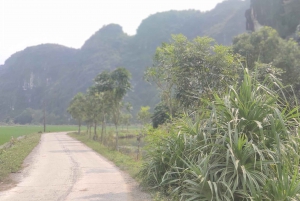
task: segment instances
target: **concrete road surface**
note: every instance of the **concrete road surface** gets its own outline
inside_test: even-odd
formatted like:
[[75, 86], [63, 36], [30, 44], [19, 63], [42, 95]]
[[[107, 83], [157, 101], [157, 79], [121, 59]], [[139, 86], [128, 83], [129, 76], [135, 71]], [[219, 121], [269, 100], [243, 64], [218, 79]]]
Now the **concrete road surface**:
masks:
[[94, 201], [118, 201], [149, 200], [148, 195], [138, 191], [135, 182], [123, 173], [110, 162], [80, 142], [66, 135], [66, 133], [51, 133], [47, 134], [43, 134], [40, 143], [31, 154], [28, 159], [30, 162], [29, 166], [22, 171], [22, 178], [15, 188], [0, 193], [0, 201], [61, 201], [74, 200], [79, 201], [83, 200]]

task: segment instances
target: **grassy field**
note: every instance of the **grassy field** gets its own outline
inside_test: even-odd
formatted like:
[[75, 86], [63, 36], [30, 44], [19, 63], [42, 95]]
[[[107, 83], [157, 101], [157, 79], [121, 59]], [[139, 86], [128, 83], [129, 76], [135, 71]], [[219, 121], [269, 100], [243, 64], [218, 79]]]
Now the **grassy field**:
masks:
[[[118, 129], [119, 133], [119, 137], [124, 137], [130, 135], [138, 135], [141, 129], [141, 127], [139, 126], [132, 125], [128, 127], [128, 130], [127, 127], [123, 126], [119, 126]], [[111, 125], [108, 125], [106, 128], [107, 133], [108, 133], [112, 132], [114, 136], [115, 134], [115, 126]], [[97, 129], [98, 136], [99, 135], [101, 134], [101, 126], [98, 126]], [[92, 133], [93, 136], [94, 131], [92, 126], [91, 134]], [[86, 127], [81, 127], [84, 128], [86, 131]]]
[[[43, 126], [35, 126], [29, 125], [31, 126], [0, 126], [0, 145], [1, 145], [7, 142], [13, 137], [15, 138], [21, 136], [35, 133], [42, 132], [43, 130]], [[76, 126], [47, 126], [46, 128], [46, 132], [50, 132], [67, 131], [75, 131], [79, 128]]]

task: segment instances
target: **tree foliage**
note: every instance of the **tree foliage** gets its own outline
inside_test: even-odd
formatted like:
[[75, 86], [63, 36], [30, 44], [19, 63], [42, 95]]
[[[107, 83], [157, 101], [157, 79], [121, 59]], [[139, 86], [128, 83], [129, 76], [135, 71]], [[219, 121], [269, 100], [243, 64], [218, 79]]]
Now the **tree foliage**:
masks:
[[79, 127], [78, 132], [80, 135], [80, 130], [81, 124], [83, 120], [85, 117], [84, 109], [85, 99], [84, 95], [82, 93], [78, 93], [72, 100], [67, 110], [74, 119], [78, 121], [78, 125]]
[[[87, 121], [86, 122], [89, 126], [94, 125], [94, 135], [93, 139], [96, 140], [98, 139], [97, 129], [97, 125], [101, 122], [102, 129], [101, 134], [101, 142], [103, 142], [103, 138], [106, 127], [106, 122], [110, 116], [112, 120], [116, 127], [116, 147], [118, 147], [118, 127], [120, 123], [121, 114], [121, 110], [124, 105], [122, 103], [123, 99], [127, 92], [131, 88], [130, 79], [130, 72], [123, 68], [118, 68], [111, 72], [105, 71], [96, 76], [94, 85], [90, 87], [85, 95], [80, 93], [75, 96], [70, 103], [68, 111], [75, 119]], [[129, 111], [131, 109], [131, 105], [127, 103], [126, 107]], [[128, 125], [129, 123], [130, 117], [128, 116], [125, 124]]]
[[148, 123], [150, 123], [151, 118], [150, 107], [148, 106], [142, 107], [144, 106], [142, 106], [139, 111], [137, 115], [137, 118], [142, 124], [144, 126]]
[[269, 27], [265, 27], [260, 30], [256, 32], [244, 34], [238, 36], [234, 38], [233, 43], [233, 48], [234, 52], [239, 54], [245, 57], [245, 64], [250, 70], [254, 70], [256, 63], [270, 64], [276, 68], [280, 69], [284, 72], [281, 77], [284, 84], [290, 84], [295, 86], [299, 82], [300, 72], [300, 48], [296, 42], [292, 40], [284, 40], [280, 38], [277, 32], [273, 29]]
[[227, 84], [233, 83], [238, 77], [238, 64], [237, 59], [229, 47], [217, 45], [213, 39], [206, 37], [198, 37], [191, 41], [189, 41], [184, 35], [173, 35], [171, 43], [163, 43], [162, 46], [157, 49], [154, 59], [154, 66], [148, 69], [146, 73], [146, 78], [151, 82], [155, 83], [158, 88], [160, 89], [162, 102], [169, 108], [169, 114], [172, 115], [173, 111], [174, 99], [186, 108], [195, 108], [199, 106], [199, 98], [204, 96], [209, 97], [211, 92], [214, 90], [223, 91]]
[[122, 101], [126, 94], [131, 88], [130, 80], [131, 76], [130, 72], [124, 68], [118, 68], [111, 72], [104, 71], [104, 72], [99, 74], [95, 79], [95, 83], [94, 90], [98, 92], [99, 93], [105, 94], [110, 99], [110, 103], [113, 123], [115, 124], [116, 130], [116, 147], [118, 150], [118, 127], [120, 123], [120, 119], [121, 111]]
[[158, 128], [158, 126], [164, 124], [168, 119], [169, 121], [170, 117], [168, 114], [168, 109], [165, 105], [161, 104], [158, 104], [154, 109], [153, 115], [151, 116], [152, 124], [153, 128]]

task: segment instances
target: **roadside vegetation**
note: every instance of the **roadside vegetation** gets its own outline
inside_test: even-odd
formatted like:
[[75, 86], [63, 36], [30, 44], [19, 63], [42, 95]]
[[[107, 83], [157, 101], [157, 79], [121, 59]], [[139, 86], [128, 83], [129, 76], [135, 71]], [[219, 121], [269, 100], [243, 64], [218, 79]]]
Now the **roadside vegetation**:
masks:
[[0, 150], [0, 183], [3, 182], [8, 182], [8, 175], [11, 173], [15, 173], [19, 171], [22, 167], [22, 164], [24, 160], [39, 142], [41, 135], [41, 134], [36, 133], [34, 134], [29, 134], [25, 136], [22, 140], [18, 141], [17, 140], [13, 141], [12, 142], [13, 146], [11, 148], [5, 149]]
[[272, 86], [276, 82], [272, 79], [263, 86], [245, 70], [244, 79], [241, 86], [230, 87], [225, 93], [219, 96], [215, 92], [213, 101], [204, 103], [202, 109], [162, 127], [149, 135], [149, 145], [141, 175], [144, 184], [165, 191], [175, 198], [186, 200], [245, 200], [249, 199], [256, 200], [286, 200], [290, 198], [299, 199], [300, 183], [299, 172], [299, 136], [298, 132], [299, 114], [297, 107], [292, 107], [280, 97], [278, 85]]
[[158, 128], [149, 130], [147, 136], [147, 146], [142, 169], [140, 175], [144, 186], [156, 189], [173, 200], [201, 200], [205, 201], [214, 200], [220, 201], [227, 200], [241, 201], [248, 200], [299, 200], [300, 188], [299, 165], [299, 146], [300, 141], [298, 128], [299, 124], [298, 98], [299, 94], [292, 90], [298, 91], [299, 83], [300, 48], [294, 40], [286, 41], [280, 38], [274, 29], [266, 27], [251, 34], [244, 34], [234, 39], [233, 48], [218, 45], [208, 38], [197, 38], [190, 42], [183, 35], [174, 36], [171, 43], [164, 44], [156, 50], [155, 65], [147, 70], [146, 78], [161, 90], [161, 102], [155, 111], [156, 115], [152, 116], [153, 126]]
[[[174, 35], [170, 43], [163, 43], [157, 50], [154, 57], [154, 65], [148, 68], [145, 74], [146, 80], [155, 85], [160, 92], [161, 101], [154, 109], [153, 116], [149, 115], [150, 108], [146, 106], [142, 107], [137, 116], [144, 129], [140, 133], [140, 138], [144, 137], [146, 145], [141, 152], [143, 166], [138, 160], [139, 179], [144, 187], [159, 192], [154, 200], [201, 200], [205, 201], [214, 200], [220, 201], [269, 200], [300, 200], [299, 151], [300, 140], [298, 131], [300, 116], [298, 108], [300, 72], [300, 48], [294, 40], [282, 40], [276, 31], [267, 26], [256, 32], [240, 35], [233, 40], [233, 45], [228, 47], [217, 44], [213, 39], [206, 37], [198, 37], [191, 41], [182, 35]], [[118, 99], [120, 107], [110, 110], [106, 107], [99, 107], [99, 117], [93, 116], [94, 113], [86, 113], [87, 109], [83, 109], [78, 117], [69, 110], [73, 117], [78, 120], [80, 126], [81, 119], [88, 123], [90, 117], [95, 117], [96, 121], [101, 123], [103, 130], [107, 121], [114, 122], [118, 134], [119, 121], [115, 121], [113, 112], [119, 115], [127, 108], [121, 105], [122, 99]], [[110, 83], [107, 72], [99, 75], [95, 80], [95, 86], [90, 89], [98, 89], [98, 93], [94, 93], [94, 97], [103, 97], [92, 107], [108, 105], [109, 99], [105, 99], [108, 95], [100, 93], [114, 93], [104, 89], [111, 89], [106, 83]], [[104, 149], [99, 152], [105, 152], [103, 136], [99, 139], [94, 131], [96, 137], [75, 135], [89, 146], [97, 146]], [[119, 150], [118, 141], [119, 135], [115, 134], [115, 150]], [[151, 119], [153, 127], [146, 127], [146, 125]], [[69, 109], [76, 100], [76, 96], [71, 103]], [[115, 157], [108, 155], [113, 162]], [[73, 112], [80, 108], [75, 106]]]
[[[7, 183], [11, 182], [8, 177], [10, 173], [16, 173], [22, 169], [22, 164], [24, 160], [29, 154], [33, 149], [33, 148], [37, 146], [40, 140], [41, 135], [43, 128], [42, 126], [33, 126], [31, 125], [27, 126], [0, 126], [0, 146], [8, 142], [10, 146], [6, 147], [2, 147], [0, 150], [0, 183]], [[75, 131], [78, 128], [75, 126], [52, 126], [47, 126], [46, 132], [51, 132]], [[23, 137], [18, 140], [16, 139], [21, 136]]]
[[[98, 141], [93, 140], [89, 138], [88, 134], [84, 134], [78, 135], [78, 133], [70, 133], [69, 135], [74, 138], [82, 142], [89, 147], [106, 158], [111, 161], [122, 170], [128, 172], [130, 176], [136, 179], [142, 165], [142, 161], [140, 160], [136, 160], [136, 156], [134, 151], [126, 152], [127, 153], [124, 152], [116, 151], [114, 146], [104, 145]], [[127, 146], [135, 147], [133, 145], [127, 144]]]

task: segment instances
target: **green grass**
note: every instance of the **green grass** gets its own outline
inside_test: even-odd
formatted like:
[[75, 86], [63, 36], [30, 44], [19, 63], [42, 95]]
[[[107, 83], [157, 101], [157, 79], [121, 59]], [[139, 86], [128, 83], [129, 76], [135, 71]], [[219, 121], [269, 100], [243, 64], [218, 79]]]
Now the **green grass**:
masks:
[[[16, 138], [20, 136], [36, 133], [44, 131], [43, 130], [43, 126], [35, 126], [29, 125], [31, 126], [0, 126], [0, 146], [5, 143], [9, 141], [12, 137]], [[77, 130], [77, 126], [46, 126], [46, 132], [50, 132], [69, 131], [75, 131]]]
[[111, 161], [117, 166], [121, 169], [127, 172], [131, 176], [134, 178], [137, 178], [137, 174], [138, 174], [140, 170], [142, 165], [142, 161], [138, 161], [136, 160], [131, 156], [126, 155], [107, 147], [103, 145], [96, 141], [90, 140], [87, 135], [79, 135], [75, 133], [70, 133], [69, 135], [74, 138], [82, 142], [86, 145], [91, 148], [95, 151]]
[[19, 141], [16, 141], [14, 145], [10, 148], [5, 150], [0, 150], [0, 182], [2, 182], [6, 180], [7, 176], [11, 173], [19, 171], [24, 160], [27, 156], [33, 149], [38, 143], [40, 139], [41, 134], [31, 134], [29, 135], [28, 135], [23, 139]]
[[[141, 127], [139, 126], [135, 126], [133, 125], [128, 127], [128, 131], [126, 126], [119, 126], [118, 129], [119, 133], [119, 137], [124, 137], [128, 136], [137, 135], [140, 133], [141, 129]], [[111, 125], [110, 125], [106, 127], [107, 134], [108, 133], [113, 132], [114, 134], [112, 135], [115, 135], [115, 126]], [[100, 124], [97, 128], [97, 133], [100, 137], [101, 133], [101, 128]], [[94, 131], [93, 126], [91, 132], [93, 136]], [[81, 128], [86, 129], [86, 127], [84, 126]]]

